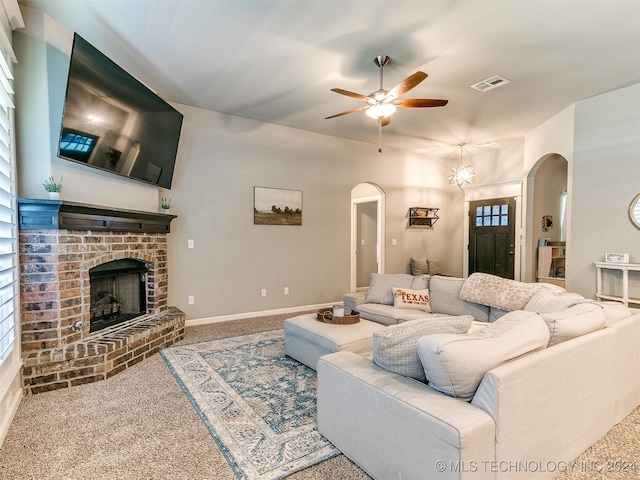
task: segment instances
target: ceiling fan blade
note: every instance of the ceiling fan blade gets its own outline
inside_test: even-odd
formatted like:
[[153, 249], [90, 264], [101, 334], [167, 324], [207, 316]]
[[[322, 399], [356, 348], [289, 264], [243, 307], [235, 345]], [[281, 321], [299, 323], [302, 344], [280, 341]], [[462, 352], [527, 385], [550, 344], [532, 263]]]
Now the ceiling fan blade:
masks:
[[331, 91], [347, 96], [358, 99], [363, 101], [367, 101], [368, 97], [364, 95], [357, 93], [337, 88], [332, 88]]
[[335, 118], [337, 117], [353, 113], [364, 110], [369, 108], [369, 105], [368, 105], [356, 108], [346, 111], [336, 114], [326, 117], [324, 118], [327, 119]]
[[397, 107], [402, 108], [409, 108], [432, 107], [439, 107], [447, 105], [448, 100], [431, 99], [406, 99], [404, 100], [400, 100], [392, 103]]
[[388, 92], [386, 96], [389, 97], [397, 98], [410, 90], [426, 79], [428, 75], [424, 72], [418, 71], [397, 84], [391, 89]]

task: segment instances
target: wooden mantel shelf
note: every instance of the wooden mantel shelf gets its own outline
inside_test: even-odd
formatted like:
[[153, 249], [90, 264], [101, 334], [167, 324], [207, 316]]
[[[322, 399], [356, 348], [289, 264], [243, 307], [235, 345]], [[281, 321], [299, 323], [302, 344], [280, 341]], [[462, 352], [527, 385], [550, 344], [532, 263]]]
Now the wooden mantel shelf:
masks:
[[122, 209], [56, 200], [17, 198], [20, 230], [60, 229], [142, 233], [170, 233], [170, 222], [178, 216], [168, 214]]

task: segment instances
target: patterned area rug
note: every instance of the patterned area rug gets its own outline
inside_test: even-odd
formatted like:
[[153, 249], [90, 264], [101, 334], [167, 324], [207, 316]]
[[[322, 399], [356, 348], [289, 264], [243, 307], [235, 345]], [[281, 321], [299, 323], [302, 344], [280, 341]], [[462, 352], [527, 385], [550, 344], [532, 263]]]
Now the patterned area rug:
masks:
[[283, 329], [267, 332], [163, 349], [161, 353], [166, 363], [239, 479], [256, 480], [270, 480], [279, 479], [341, 453], [316, 431], [316, 372], [285, 355]]

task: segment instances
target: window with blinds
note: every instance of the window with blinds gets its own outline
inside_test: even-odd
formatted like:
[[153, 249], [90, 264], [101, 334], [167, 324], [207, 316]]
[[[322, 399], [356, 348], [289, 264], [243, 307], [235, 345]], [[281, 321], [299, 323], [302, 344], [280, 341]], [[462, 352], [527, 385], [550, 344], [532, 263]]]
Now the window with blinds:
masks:
[[7, 358], [14, 348], [16, 340], [16, 297], [17, 293], [16, 270], [16, 253], [17, 247], [15, 213], [15, 195], [13, 141], [13, 111], [14, 106], [11, 98], [13, 94], [12, 83], [13, 77], [9, 62], [14, 58], [10, 41], [4, 30], [0, 28], [0, 164], [0, 364]]

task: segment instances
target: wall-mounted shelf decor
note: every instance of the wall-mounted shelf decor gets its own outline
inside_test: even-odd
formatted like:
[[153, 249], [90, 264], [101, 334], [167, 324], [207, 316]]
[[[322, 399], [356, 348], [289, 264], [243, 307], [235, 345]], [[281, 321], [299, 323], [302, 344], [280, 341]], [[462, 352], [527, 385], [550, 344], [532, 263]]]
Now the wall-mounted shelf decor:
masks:
[[409, 220], [409, 227], [416, 226], [433, 226], [439, 218], [437, 214], [438, 208], [422, 207], [411, 207], [408, 214]]

